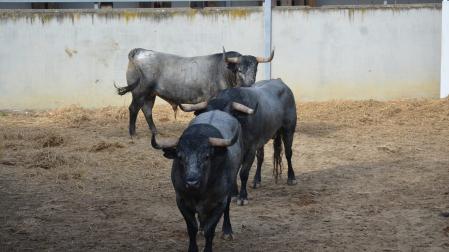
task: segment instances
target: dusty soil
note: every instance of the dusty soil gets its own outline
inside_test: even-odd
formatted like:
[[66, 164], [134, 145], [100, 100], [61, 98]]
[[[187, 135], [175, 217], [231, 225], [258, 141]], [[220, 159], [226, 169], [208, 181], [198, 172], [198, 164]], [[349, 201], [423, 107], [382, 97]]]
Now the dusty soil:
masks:
[[[299, 184], [292, 186], [286, 185], [286, 175], [276, 185], [272, 176], [271, 143], [267, 145], [261, 188], [249, 189], [250, 203], [244, 207], [231, 205], [231, 218], [235, 234], [234, 241], [223, 241], [217, 235], [213, 247], [219, 251], [449, 251], [449, 113], [449, 100], [408, 100], [385, 102], [372, 101], [350, 102], [299, 103], [299, 122], [294, 143], [294, 166]], [[138, 120], [138, 136], [132, 139], [127, 135], [127, 109], [114, 107], [93, 110], [71, 107], [43, 112], [0, 113], [0, 251], [186, 251], [187, 237], [185, 223], [175, 204], [174, 193], [169, 177], [170, 161], [163, 158], [160, 152], [152, 149], [149, 142], [149, 132], [142, 116]], [[155, 112], [156, 123], [160, 131], [168, 135], [179, 135], [192, 116], [179, 112], [176, 122], [170, 107], [158, 105]], [[200, 238], [200, 248], [205, 243]]]

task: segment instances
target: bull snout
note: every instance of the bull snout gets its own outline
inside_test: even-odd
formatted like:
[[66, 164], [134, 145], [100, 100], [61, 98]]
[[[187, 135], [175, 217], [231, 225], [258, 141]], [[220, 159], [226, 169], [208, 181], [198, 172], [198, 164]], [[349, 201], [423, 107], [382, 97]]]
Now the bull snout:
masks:
[[185, 184], [187, 189], [198, 189], [200, 185], [200, 179], [198, 178], [187, 178], [186, 180], [186, 184]]

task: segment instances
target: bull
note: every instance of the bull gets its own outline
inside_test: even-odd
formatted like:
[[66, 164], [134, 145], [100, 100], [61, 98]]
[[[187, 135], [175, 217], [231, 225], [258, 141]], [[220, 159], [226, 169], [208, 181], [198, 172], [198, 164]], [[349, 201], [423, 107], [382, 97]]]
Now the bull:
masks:
[[129, 135], [135, 135], [135, 127], [138, 111], [142, 109], [151, 132], [156, 135], [157, 130], [152, 117], [152, 111], [156, 95], [171, 104], [176, 115], [178, 105], [184, 103], [196, 103], [207, 100], [214, 96], [221, 90], [237, 86], [251, 86], [255, 81], [258, 63], [270, 62], [274, 55], [274, 49], [269, 57], [256, 57], [249, 55], [242, 55], [237, 52], [226, 52], [223, 47], [223, 53], [194, 57], [182, 57], [170, 54], [137, 48], [130, 51], [128, 57], [129, 61], [126, 75], [127, 86], [119, 87], [114, 83], [119, 95], [123, 95], [132, 92], [132, 99], [129, 109]]
[[232, 239], [232, 228], [230, 220], [229, 211], [232, 190], [235, 186], [237, 174], [241, 164], [242, 156], [241, 128], [239, 122], [229, 114], [221, 111], [211, 111], [195, 117], [179, 139], [157, 139], [156, 134], [152, 135], [151, 145], [156, 149], [162, 149], [166, 158], [173, 159], [171, 178], [176, 194], [177, 205], [186, 222], [189, 236], [189, 251], [198, 251], [196, 240], [198, 229], [198, 222], [194, 214], [198, 214], [199, 228], [203, 230], [206, 242], [204, 251], [212, 251], [212, 244], [216, 226], [223, 213], [224, 217], [222, 230], [224, 239]]
[[220, 110], [228, 113], [234, 116], [240, 122], [243, 133], [243, 159], [240, 173], [241, 187], [237, 203], [240, 205], [248, 204], [248, 200], [246, 187], [250, 169], [254, 161], [257, 152], [258, 159], [256, 172], [253, 185], [255, 189], [261, 182], [261, 167], [264, 156], [264, 151], [263, 147], [269, 140], [273, 138], [274, 155], [273, 160], [274, 168], [273, 172], [277, 181], [278, 176], [282, 171], [282, 143], [283, 143], [288, 166], [288, 175], [287, 184], [292, 185], [296, 184], [295, 174], [292, 165], [292, 146], [297, 120], [296, 106], [293, 94], [289, 87], [280, 79], [274, 79], [255, 83], [252, 87], [245, 87], [233, 88], [221, 91], [215, 98], [207, 102], [192, 105], [184, 104], [180, 107], [186, 111], [196, 111], [197, 114], [213, 110]]

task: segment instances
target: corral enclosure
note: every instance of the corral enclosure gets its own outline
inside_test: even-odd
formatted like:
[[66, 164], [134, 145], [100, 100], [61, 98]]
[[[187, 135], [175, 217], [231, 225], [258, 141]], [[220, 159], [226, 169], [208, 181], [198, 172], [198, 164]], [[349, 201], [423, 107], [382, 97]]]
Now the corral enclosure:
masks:
[[[272, 77], [281, 77], [293, 90], [297, 98], [298, 122], [293, 147], [293, 164], [299, 183], [287, 187], [285, 169], [282, 179], [276, 184], [272, 175], [272, 143], [267, 144], [262, 173], [262, 186], [257, 189], [249, 188], [249, 206], [230, 206], [235, 238], [232, 242], [220, 240], [220, 222], [214, 244], [215, 251], [449, 251], [449, 245], [449, 99], [433, 100], [438, 96], [440, 69], [441, 5], [433, 5], [303, 8], [304, 7], [273, 8], [273, 43], [276, 47]], [[185, 224], [176, 206], [170, 175], [171, 161], [163, 158], [161, 151], [150, 148], [150, 132], [142, 115], [138, 119], [137, 136], [131, 139], [127, 133], [129, 96], [116, 96], [112, 83], [116, 81], [124, 86], [128, 52], [132, 48], [139, 47], [188, 56], [221, 52], [221, 46], [246, 54], [261, 55], [263, 51], [263, 14], [261, 8], [142, 10], [110, 10], [0, 11], [0, 160], [0, 251], [185, 251], [188, 239]], [[171, 108], [161, 103], [154, 107], [155, 122], [162, 135], [179, 136], [194, 115], [181, 112], [175, 120]], [[336, 101], [331, 99], [370, 99], [361, 101]], [[259, 65], [259, 77], [263, 76], [263, 67]]]
[[[263, 55], [263, 11], [261, 7], [245, 8], [218, 9], [99, 10], [0, 10], [0, 44], [5, 46], [0, 47], [0, 109], [29, 109], [52, 108], [74, 104], [90, 107], [128, 104], [127, 98], [119, 98], [114, 93], [113, 80], [124, 85], [128, 51], [132, 48], [139, 47], [187, 56], [202, 55], [221, 52], [222, 46], [246, 54]], [[281, 77], [301, 100], [312, 101], [334, 99], [380, 99], [438, 97], [440, 72], [441, 41], [441, 4], [415, 5], [307, 8], [301, 7], [284, 7], [274, 8], [272, 13], [273, 25], [272, 39], [277, 51], [272, 65], [273, 78]], [[264, 68], [259, 66], [259, 78]]]

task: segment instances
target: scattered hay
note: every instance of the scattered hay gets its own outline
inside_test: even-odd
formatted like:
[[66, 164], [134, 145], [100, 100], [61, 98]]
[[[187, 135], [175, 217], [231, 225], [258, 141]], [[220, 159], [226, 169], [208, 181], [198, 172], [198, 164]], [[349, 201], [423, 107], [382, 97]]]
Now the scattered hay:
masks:
[[80, 159], [78, 156], [72, 155], [68, 155], [63, 152], [59, 151], [55, 151], [54, 149], [43, 149], [35, 153], [26, 161], [29, 162], [28, 168], [36, 168], [51, 169], [60, 167], [65, 166], [73, 167], [74, 166], [78, 166], [86, 161]]
[[68, 174], [70, 173], [64, 173], [58, 174], [57, 178], [60, 180], [65, 180], [65, 181], [70, 179], [79, 180], [82, 178], [82, 174], [78, 172], [79, 173], [74, 173]]
[[169, 118], [165, 117], [161, 118], [160, 117], [159, 122], [168, 122], [171, 120]]
[[3, 139], [6, 140], [22, 140], [24, 139], [24, 135], [23, 132], [13, 132], [15, 133], [6, 134], [8, 133], [3, 133]]
[[123, 107], [119, 107], [107, 106], [109, 107], [105, 107], [98, 110], [97, 115], [99, 117], [103, 117], [108, 119], [112, 119], [116, 121], [122, 120], [128, 118], [129, 112], [128, 108]]
[[371, 100], [361, 101], [341, 101], [319, 102], [310, 102], [298, 104], [297, 109], [300, 121], [323, 121], [321, 122], [331, 121], [339, 125], [343, 125], [352, 127], [356, 127], [362, 125], [387, 124], [394, 124], [405, 125], [441, 122], [449, 120], [449, 99], [421, 99], [423, 100], [412, 99], [408, 100], [400, 100], [383, 102]]
[[64, 139], [62, 136], [56, 135], [55, 135], [46, 136], [46, 137], [40, 141], [42, 142], [41, 146], [45, 148], [48, 147], [56, 147], [61, 145], [64, 143]]
[[100, 142], [96, 144], [91, 147], [90, 152], [98, 152], [106, 150], [113, 150], [118, 148], [122, 148], [126, 147], [122, 144], [117, 142], [109, 143], [108, 143], [104, 141], [100, 141]]
[[63, 121], [70, 125], [71, 127], [75, 127], [75, 128], [79, 127], [83, 124], [92, 120], [90, 116], [91, 113], [92, 115], [92, 111], [78, 106], [70, 106], [65, 108], [53, 110], [48, 112], [47, 114], [51, 117], [52, 117], [59, 120], [57, 121]]
[[400, 152], [401, 147], [395, 147], [387, 145], [383, 146], [380, 146], [376, 148], [380, 151], [382, 151], [387, 153], [394, 154]]

